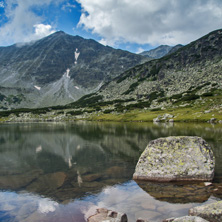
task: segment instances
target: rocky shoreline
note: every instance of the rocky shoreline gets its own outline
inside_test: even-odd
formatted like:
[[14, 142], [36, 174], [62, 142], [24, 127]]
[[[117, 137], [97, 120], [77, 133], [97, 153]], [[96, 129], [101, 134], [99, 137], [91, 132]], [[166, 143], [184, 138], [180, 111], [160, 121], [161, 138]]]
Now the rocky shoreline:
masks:
[[[73, 115], [68, 112], [62, 111], [63, 112], [50, 111], [46, 113], [38, 114], [34, 114], [30, 112], [21, 112], [17, 114], [13, 113], [7, 116], [0, 116], [0, 123], [3, 122], [71, 122], [80, 120], [97, 121], [103, 121], [126, 122], [153, 122], [154, 124], [165, 123], [173, 124], [175, 122], [206, 122], [212, 124], [222, 124], [222, 120], [216, 118], [212, 115], [208, 117], [204, 117], [204, 119], [200, 119], [198, 116], [192, 120], [189, 118], [184, 116], [183, 120], [178, 118], [180, 114], [177, 116], [167, 113], [160, 115], [151, 112], [147, 112], [146, 110], [142, 112], [140, 111], [132, 113], [119, 113], [117, 112], [109, 114], [105, 114], [101, 111], [97, 112], [77, 114]], [[209, 114], [208, 112], [204, 114]]]
[[[163, 220], [162, 222], [221, 222], [222, 220], [222, 201], [219, 201], [214, 203], [196, 207], [190, 209], [189, 212], [189, 216], [185, 216], [177, 218], [171, 218]], [[87, 222], [128, 222], [127, 216], [125, 213], [109, 210], [105, 208], [100, 208], [96, 210], [96, 213], [88, 217]], [[139, 218], [135, 221], [138, 222], [149, 222], [147, 219], [143, 218]]]

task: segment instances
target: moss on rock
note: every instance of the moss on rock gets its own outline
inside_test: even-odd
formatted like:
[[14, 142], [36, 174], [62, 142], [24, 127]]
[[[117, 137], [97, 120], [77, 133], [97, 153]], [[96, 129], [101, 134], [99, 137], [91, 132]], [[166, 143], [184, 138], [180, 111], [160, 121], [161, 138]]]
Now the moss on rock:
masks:
[[156, 140], [151, 141], [148, 145], [145, 150], [142, 154], [137, 164], [135, 172], [133, 176], [134, 179], [138, 179], [154, 181], [178, 181], [182, 180], [199, 181], [209, 181], [213, 180], [215, 163], [213, 153], [209, 145], [203, 139], [199, 137], [194, 137], [180, 136], [178, 137], [174, 137], [160, 138]]

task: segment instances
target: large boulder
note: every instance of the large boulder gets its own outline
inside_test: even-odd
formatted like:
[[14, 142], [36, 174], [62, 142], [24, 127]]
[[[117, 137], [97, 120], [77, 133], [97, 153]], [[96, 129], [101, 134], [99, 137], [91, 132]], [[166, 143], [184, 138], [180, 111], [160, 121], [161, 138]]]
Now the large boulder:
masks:
[[132, 178], [138, 180], [161, 181], [211, 181], [214, 175], [215, 159], [212, 151], [209, 145], [202, 138], [198, 137], [176, 136], [178, 137], [173, 137], [161, 138], [151, 141], [146, 148], [142, 154], [136, 166], [135, 172]]
[[198, 216], [207, 220], [207, 221], [214, 222], [221, 222], [222, 220], [222, 201], [219, 201], [214, 203], [205, 205], [192, 208], [189, 211], [189, 215], [196, 216]]

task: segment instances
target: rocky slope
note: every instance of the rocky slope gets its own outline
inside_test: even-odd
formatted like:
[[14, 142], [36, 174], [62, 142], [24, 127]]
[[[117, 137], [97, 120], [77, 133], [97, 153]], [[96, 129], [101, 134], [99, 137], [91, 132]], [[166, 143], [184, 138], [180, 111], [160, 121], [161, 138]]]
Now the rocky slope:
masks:
[[104, 46], [93, 40], [87, 40], [77, 36], [71, 36], [60, 31], [37, 41], [24, 44], [19, 44], [6, 47], [0, 47], [0, 109], [7, 109], [23, 107], [38, 107], [67, 104], [76, 100], [85, 94], [97, 91], [102, 84], [117, 76], [131, 67], [143, 62], [145, 58], [139, 55], [134, 54], [121, 50], [117, 50], [107, 46]]
[[172, 48], [174, 48], [174, 47], [166, 45], [160, 45], [160, 46], [154, 49], [147, 51], [141, 52], [140, 55], [142, 55], [152, 59], [157, 59], [162, 57], [169, 53]]
[[201, 103], [202, 99], [207, 97], [212, 99], [215, 96], [221, 95], [222, 89], [222, 77], [221, 73], [222, 67], [222, 30], [217, 30], [181, 48], [175, 52], [159, 59], [150, 61], [141, 65], [138, 65], [119, 76], [114, 80], [105, 85], [95, 94], [88, 95], [77, 102], [69, 105], [69, 107], [85, 106], [94, 105], [114, 105], [114, 109], [122, 111], [132, 108], [159, 108], [164, 109], [167, 107], [185, 106], [198, 101]]

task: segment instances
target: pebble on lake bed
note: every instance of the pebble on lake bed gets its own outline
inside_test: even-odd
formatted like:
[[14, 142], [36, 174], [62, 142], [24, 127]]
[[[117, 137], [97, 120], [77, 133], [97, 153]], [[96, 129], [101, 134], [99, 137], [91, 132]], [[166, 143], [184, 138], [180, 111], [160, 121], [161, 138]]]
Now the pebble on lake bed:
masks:
[[104, 208], [101, 208], [97, 209], [97, 211], [95, 215], [90, 216], [87, 220], [89, 222], [99, 222], [103, 221], [110, 222], [127, 222], [128, 220], [126, 214], [109, 210], [108, 210]]

